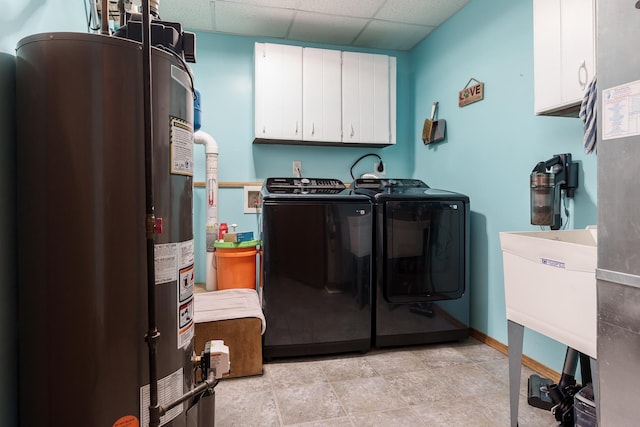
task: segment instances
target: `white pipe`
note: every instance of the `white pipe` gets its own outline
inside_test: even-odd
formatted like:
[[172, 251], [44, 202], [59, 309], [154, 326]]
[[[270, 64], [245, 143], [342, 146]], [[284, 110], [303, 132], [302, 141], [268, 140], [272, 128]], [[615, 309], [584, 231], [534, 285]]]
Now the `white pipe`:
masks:
[[206, 227], [206, 260], [207, 264], [206, 275], [206, 291], [212, 291], [217, 289], [216, 268], [214, 253], [214, 244], [218, 236], [218, 146], [214, 138], [205, 132], [201, 131], [197, 131], [194, 135], [194, 143], [204, 145], [206, 157], [206, 178], [207, 212]]
[[94, 0], [91, 1], [90, 19], [90, 23], [89, 28], [91, 32], [96, 34], [100, 33], [100, 23], [98, 20], [97, 2]]
[[206, 251], [206, 261], [207, 265], [206, 270], [206, 280], [205, 287], [207, 291], [213, 291], [217, 290], [217, 268], [216, 268], [214, 252], [212, 251]]
[[195, 143], [205, 145], [205, 154], [219, 154], [218, 145], [216, 141], [212, 136], [207, 133], [200, 130], [194, 133]]

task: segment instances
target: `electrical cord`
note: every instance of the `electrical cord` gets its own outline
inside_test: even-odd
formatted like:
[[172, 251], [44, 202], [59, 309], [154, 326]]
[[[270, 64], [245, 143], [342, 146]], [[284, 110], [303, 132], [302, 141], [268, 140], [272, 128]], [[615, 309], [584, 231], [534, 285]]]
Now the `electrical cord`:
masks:
[[352, 179], [356, 179], [355, 178], [353, 174], [353, 168], [363, 159], [370, 156], [373, 156], [379, 159], [380, 161], [377, 168], [377, 171], [380, 172], [384, 171], [384, 166], [381, 157], [377, 154], [373, 153], [369, 153], [362, 156], [355, 161], [351, 166], [350, 170], [350, 174]]
[[562, 200], [564, 207], [564, 212], [566, 217], [566, 221], [565, 221], [563, 226], [562, 227], [563, 231], [567, 226], [569, 221], [570, 215], [570, 213], [567, 207], [567, 203], [566, 200], [567, 196], [566, 195], [566, 191], [565, 191], [562, 196]]
[[169, 53], [179, 60], [182, 66], [189, 76], [192, 94], [194, 101], [197, 97], [194, 84], [194, 79], [192, 73], [190, 69], [182, 57], [177, 53], [171, 49], [159, 44], [153, 47], [155, 47], [168, 53]]
[[[87, 10], [87, 0], [84, 0], [85, 10], [87, 17], [87, 28], [89, 32], [93, 31], [97, 31], [101, 29], [101, 26], [93, 26], [91, 22], [95, 19], [97, 23], [98, 18], [102, 12], [102, 10], [99, 14], [95, 8], [93, 3], [91, 3], [91, 7]], [[115, 21], [116, 16], [114, 12], [109, 9], [106, 14]], [[96, 16], [94, 16], [94, 9], [96, 13]], [[93, 0], [91, 1], [97, 1]]]
[[[171, 49], [159, 44], [160, 45], [153, 46], [159, 49], [171, 54], [181, 63], [182, 67], [187, 73], [190, 79], [192, 95], [194, 100], [196, 100], [197, 96], [195, 91], [194, 78], [191, 70], [181, 56]], [[87, 0], [84, 1], [85, 9], [87, 21], [87, 27], [89, 31], [96, 31], [100, 30], [101, 26], [92, 27], [92, 22], [95, 18], [96, 22], [100, 15], [99, 13], [95, 16], [93, 6], [87, 10]], [[109, 9], [108, 14], [110, 17], [115, 18], [114, 14]]]

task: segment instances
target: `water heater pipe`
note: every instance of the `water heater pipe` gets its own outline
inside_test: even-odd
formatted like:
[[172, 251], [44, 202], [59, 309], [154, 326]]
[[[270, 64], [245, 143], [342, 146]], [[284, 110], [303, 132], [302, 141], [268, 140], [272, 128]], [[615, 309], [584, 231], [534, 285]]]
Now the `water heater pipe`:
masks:
[[110, 34], [109, 23], [108, 14], [109, 16], [109, 1], [107, 0], [102, 0], [101, 5], [101, 34], [105, 35], [109, 35]]
[[149, 0], [142, 0], [142, 71], [143, 93], [144, 162], [145, 170], [145, 200], [146, 256], [148, 321], [148, 329], [145, 339], [148, 347], [149, 377], [150, 390], [149, 415], [149, 427], [159, 427], [161, 422], [158, 388], [157, 353], [157, 342], [160, 336], [156, 321], [155, 269], [155, 213], [153, 179], [153, 124], [153, 114], [151, 46], [151, 34]]
[[205, 228], [206, 236], [206, 291], [212, 291], [217, 289], [216, 270], [214, 255], [214, 244], [218, 234], [218, 144], [212, 136], [202, 131], [197, 131], [194, 135], [194, 143], [205, 145], [206, 163], [206, 177], [207, 215]]

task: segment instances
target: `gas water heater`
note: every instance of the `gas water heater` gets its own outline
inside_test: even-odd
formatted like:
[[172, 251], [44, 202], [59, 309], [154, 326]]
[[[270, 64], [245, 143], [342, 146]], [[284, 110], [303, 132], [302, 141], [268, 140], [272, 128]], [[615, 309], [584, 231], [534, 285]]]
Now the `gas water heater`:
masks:
[[[213, 425], [213, 387], [198, 388], [207, 376], [208, 360], [194, 360], [194, 243], [192, 217], [193, 161], [193, 82], [188, 67], [174, 51], [151, 48], [153, 145], [150, 153], [145, 149], [142, 62], [143, 50], [139, 42], [105, 35], [70, 33], [48, 33], [26, 37], [17, 45], [17, 136], [19, 267], [19, 414], [21, 426], [149, 426], [149, 400], [156, 382], [161, 405], [182, 397], [184, 401], [162, 412], [159, 425], [179, 427]], [[155, 280], [153, 299], [149, 297], [147, 283], [149, 262], [146, 245], [149, 230], [145, 208], [147, 155], [153, 155], [152, 185], [156, 219], [153, 264]], [[154, 309], [159, 336], [152, 363], [146, 341], [150, 303]], [[203, 375], [195, 375], [200, 366]]]

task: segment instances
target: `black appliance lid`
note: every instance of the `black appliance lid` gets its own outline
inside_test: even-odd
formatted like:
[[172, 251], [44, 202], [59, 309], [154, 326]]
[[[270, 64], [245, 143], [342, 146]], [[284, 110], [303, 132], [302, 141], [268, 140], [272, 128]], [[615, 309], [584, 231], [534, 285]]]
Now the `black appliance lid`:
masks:
[[468, 197], [465, 195], [446, 190], [436, 189], [430, 187], [422, 181], [417, 179], [392, 179], [370, 178], [359, 178], [354, 181], [351, 187], [355, 193], [365, 195], [379, 202], [392, 199], [407, 199], [460, 200], [468, 202]]
[[267, 178], [263, 187], [266, 193], [271, 194], [339, 194], [346, 190], [345, 184], [341, 181], [337, 179], [327, 178], [308, 178], [286, 177]]
[[385, 191], [391, 188], [419, 188], [423, 189], [430, 188], [427, 184], [420, 180], [416, 179], [399, 179], [393, 178], [389, 179], [385, 178], [358, 178], [353, 182], [352, 187], [354, 190], [359, 189], [364, 189], [380, 191]]

